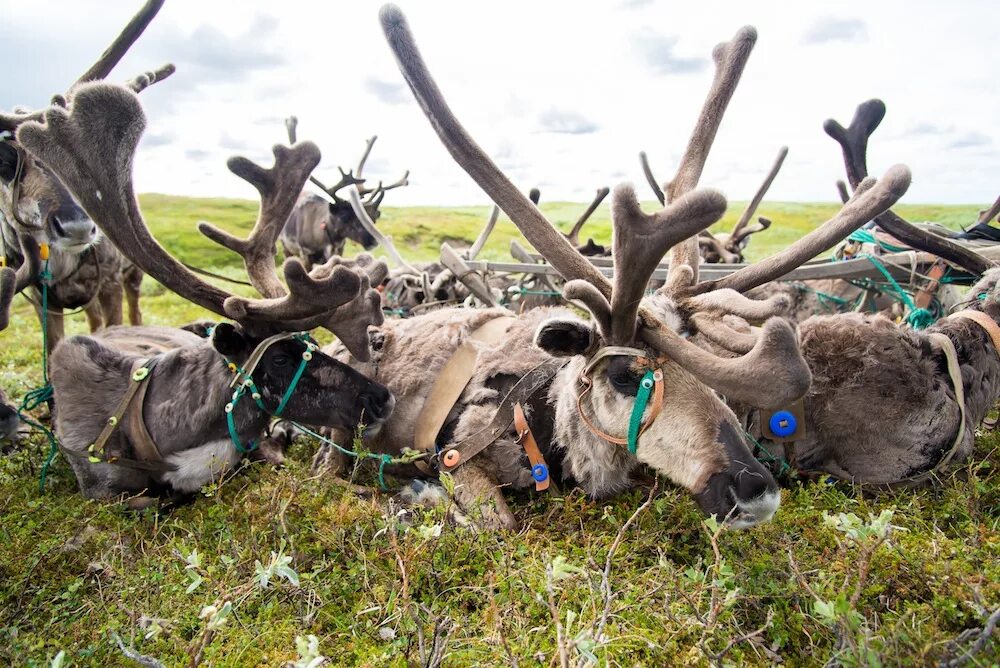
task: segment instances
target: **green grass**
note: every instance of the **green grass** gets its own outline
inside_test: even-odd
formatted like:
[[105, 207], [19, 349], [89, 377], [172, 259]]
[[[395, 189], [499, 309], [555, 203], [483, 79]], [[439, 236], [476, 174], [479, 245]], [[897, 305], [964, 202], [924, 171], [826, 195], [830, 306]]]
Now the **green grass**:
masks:
[[[601, 573], [619, 530], [646, 498], [639, 491], [600, 503], [575, 494], [513, 498], [512, 507], [525, 527], [517, 534], [490, 534], [454, 529], [439, 512], [422, 511], [404, 523], [387, 494], [365, 499], [307, 470], [314, 445], [297, 444], [282, 471], [257, 464], [209, 489], [194, 503], [165, 515], [124, 513], [118, 506], [81, 499], [68, 464], [57, 458], [45, 493], [38, 493], [37, 478], [47, 447], [36, 435], [0, 459], [0, 665], [47, 665], [62, 650], [65, 665], [132, 665], [113, 644], [112, 635], [169, 666], [187, 665], [204, 639], [204, 666], [278, 665], [296, 658], [295, 637], [313, 635], [332, 665], [420, 665], [420, 641], [430, 648], [436, 623], [447, 617], [454, 623], [444, 665], [518, 665], [558, 665], [558, 650], [549, 590], [572, 663], [593, 652], [602, 665], [771, 665], [779, 656], [786, 665], [823, 665], [835, 658], [848, 665], [927, 665], [956, 654], [951, 642], [1000, 605], [1000, 436], [983, 434], [973, 459], [929, 489], [867, 498], [840, 484], [795, 483], [786, 488], [776, 520], [750, 531], [713, 533], [688, 496], [668, 485], [637, 518], [610, 561], [611, 605], [602, 638], [593, 636], [606, 604]], [[195, 220], [206, 219], [232, 230], [247, 230], [256, 215], [252, 203], [227, 200], [196, 200], [152, 195], [142, 199], [155, 234], [181, 259], [236, 276], [239, 262], [192, 231]], [[444, 211], [430, 208], [387, 209], [380, 224], [414, 260], [433, 258], [442, 239], [472, 241], [487, 213], [486, 207]], [[16, 398], [40, 381], [40, 339], [31, 308], [18, 303], [0, 355], [0, 385]], [[751, 242], [751, 257], [767, 254], [811, 229], [835, 208], [831, 205], [778, 204], [763, 207], [776, 226]], [[149, 322], [176, 325], [206, 315], [146, 280], [143, 306]], [[864, 519], [892, 510], [889, 538], [862, 537], [855, 541], [824, 519], [824, 514], [854, 513]], [[958, 224], [974, 217], [975, 207], [909, 207], [903, 215]], [[298, 584], [276, 573], [263, 588], [257, 572], [273, 562], [272, 552], [288, 558]], [[202, 608], [231, 600], [232, 615], [208, 637]], [[502, 259], [514, 228], [503, 222], [488, 247], [486, 257]], [[554, 203], [542, 209], [567, 228], [584, 205]], [[605, 242], [609, 234], [605, 207], [585, 233]], [[997, 665], [995, 640], [969, 665]], [[358, 482], [374, 483], [373, 470], [357, 471]], [[82, 316], [75, 316], [70, 332], [83, 332]]]

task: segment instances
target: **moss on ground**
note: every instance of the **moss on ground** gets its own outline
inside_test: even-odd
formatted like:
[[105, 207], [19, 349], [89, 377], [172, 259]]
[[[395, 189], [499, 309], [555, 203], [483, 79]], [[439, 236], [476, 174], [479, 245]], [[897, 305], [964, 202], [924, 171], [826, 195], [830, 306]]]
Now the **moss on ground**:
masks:
[[[203, 666], [279, 665], [311, 654], [304, 639], [312, 634], [332, 665], [419, 665], [433, 644], [434, 632], [453, 622], [443, 665], [553, 665], [559, 662], [556, 622], [570, 663], [622, 665], [785, 665], [928, 665], [959, 654], [973, 642], [968, 637], [1000, 603], [1000, 436], [980, 434], [975, 457], [931, 488], [868, 498], [845, 486], [816, 482], [791, 485], [773, 522], [745, 532], [716, 532], [686, 495], [667, 485], [636, 516], [610, 561], [610, 578], [602, 581], [608, 555], [622, 527], [648, 498], [641, 490], [600, 503], [575, 494], [513, 499], [521, 532], [493, 534], [454, 529], [439, 510], [402, 515], [386, 494], [361, 497], [329, 477], [311, 476], [308, 467], [315, 443], [297, 444], [283, 470], [256, 464], [203, 492], [197, 501], [164, 514], [123, 512], [118, 506], [82, 499], [66, 461], [56, 459], [44, 494], [36, 483], [48, 446], [35, 434], [0, 459], [0, 664], [46, 666], [62, 651], [63, 666], [135, 665], [115, 645], [114, 633], [136, 651], [171, 665], [188, 665], [203, 644]], [[145, 196], [142, 200], [158, 237], [184, 259], [238, 276], [239, 265], [193, 233], [193, 221], [203, 218], [233, 229], [247, 229], [256, 213], [249, 203]], [[387, 210], [382, 225], [418, 259], [431, 259], [443, 237], [472, 241], [487, 210], [445, 211], [429, 209]], [[29, 307], [18, 305], [0, 357], [0, 384], [15, 398], [40, 381], [38, 328]], [[817, 224], [832, 205], [777, 205], [764, 211], [778, 226], [752, 242], [754, 253], [766, 254]], [[143, 305], [150, 323], [177, 324], [205, 315], [146, 280]], [[568, 226], [583, 204], [553, 204], [543, 208]], [[514, 230], [502, 225], [487, 255], [499, 259]], [[974, 207], [948, 208], [941, 217], [952, 223], [974, 216]], [[997, 662], [995, 640], [969, 666]], [[606, 209], [594, 226], [599, 240], [607, 240]], [[362, 467], [355, 481], [374, 485], [374, 472]], [[70, 332], [86, 328], [76, 315]]]

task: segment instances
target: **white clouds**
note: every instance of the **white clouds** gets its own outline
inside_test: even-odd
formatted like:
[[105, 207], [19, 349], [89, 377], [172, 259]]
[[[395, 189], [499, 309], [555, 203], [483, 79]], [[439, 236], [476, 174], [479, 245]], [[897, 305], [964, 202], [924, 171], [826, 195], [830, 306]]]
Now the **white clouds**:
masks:
[[[397, 0], [408, 14], [416, 38], [449, 103], [472, 134], [522, 188], [545, 183], [545, 199], [589, 200], [596, 187], [631, 179], [646, 194], [636, 154], [646, 149], [662, 181], [676, 165], [712, 78], [711, 48], [746, 23], [757, 26], [760, 38], [719, 133], [701, 182], [739, 200], [750, 196], [780, 145], [790, 145], [789, 159], [769, 195], [782, 200], [834, 199], [833, 181], [844, 176], [838, 146], [820, 130], [825, 117], [848, 123], [858, 103], [876, 96], [886, 101], [889, 113], [870, 143], [870, 167], [877, 174], [896, 161], [911, 165], [916, 179], [905, 201], [992, 202], [1000, 159], [994, 121], [1000, 114], [995, 65], [988, 52], [1000, 11], [994, 2], [842, 1], [835, 17], [812, 3], [707, 0], [696, 5], [662, 1], [473, 3], [447, 0], [432, 3]], [[170, 59], [179, 65], [175, 76], [141, 94], [150, 122], [136, 165], [139, 190], [254, 198], [253, 190], [228, 172], [224, 161], [235, 152], [266, 159], [273, 143], [285, 141], [284, 117], [294, 113], [300, 118], [299, 137], [316, 141], [324, 152], [319, 175], [336, 178], [335, 164], [354, 165], [367, 137], [380, 135], [368, 169], [372, 178], [393, 178], [411, 168], [411, 185], [388, 194], [387, 203], [485, 203], [486, 198], [448, 156], [411, 97], [386, 46], [377, 21], [378, 2], [324, 3], [284, 0], [277, 15], [273, 2], [247, 0], [239, 3], [171, 0], [114, 75], [118, 81]], [[40, 105], [75, 78], [106, 45], [139, 4], [78, 0], [46, 5], [0, 0], [0, 40], [10, 52], [25, 54], [22, 68], [9, 68], [0, 95], [1, 109], [20, 103]], [[808, 34], [822, 47], [802, 44]]]

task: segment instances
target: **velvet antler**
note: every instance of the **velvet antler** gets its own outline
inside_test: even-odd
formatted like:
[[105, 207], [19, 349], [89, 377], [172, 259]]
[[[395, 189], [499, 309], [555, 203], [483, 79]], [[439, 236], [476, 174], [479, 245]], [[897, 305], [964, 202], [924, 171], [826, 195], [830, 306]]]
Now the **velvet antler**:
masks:
[[[279, 165], [297, 165], [287, 176], [242, 160], [233, 161], [234, 170], [256, 186], [262, 195], [261, 213], [251, 239], [244, 241], [215, 229], [208, 234], [227, 247], [242, 250], [253, 282], [259, 285], [266, 300], [252, 300], [234, 296], [196, 277], [162, 248], [149, 231], [139, 209], [132, 184], [132, 165], [137, 144], [145, 126], [145, 116], [135, 94], [123, 87], [97, 82], [82, 85], [73, 91], [68, 108], [52, 107], [45, 113], [43, 123], [31, 122], [21, 125], [16, 136], [23, 146], [56, 174], [116, 247], [143, 271], [183, 297], [223, 317], [232, 317], [251, 327], [273, 331], [285, 330], [296, 323], [286, 319], [299, 317], [328, 322], [340, 308], [348, 306], [353, 298], [365, 299], [368, 295], [358, 294], [364, 282], [350, 270], [342, 270], [335, 275], [342, 284], [334, 287], [335, 280], [316, 281], [307, 276], [298, 261], [291, 260], [284, 265], [289, 291], [279, 284], [270, 260], [270, 276], [263, 255], [267, 247], [273, 248], [273, 237], [289, 211], [293, 193], [299, 192], [306, 175], [305, 167], [318, 161], [318, 149], [309, 143], [274, 150]], [[368, 346], [350, 351], [364, 360]]]
[[[567, 280], [580, 279], [592, 285], [592, 290], [573, 282], [570, 293], [591, 305], [596, 318], [620, 333], [634, 328], [634, 322], [617, 325], [603, 304], [614, 298], [611, 284], [590, 262], [583, 258], [526, 197], [515, 187], [468, 134], [451, 111], [423, 61], [401, 10], [388, 4], [379, 12], [383, 29], [402, 72], [420, 106], [451, 156], [509, 216], [529, 241]], [[802, 396], [810, 386], [810, 373], [797, 348], [794, 332], [788, 324], [776, 318], [767, 322], [756, 345], [744, 358], [720, 359], [689, 342], [662, 323], [647, 309], [638, 307], [638, 316], [642, 322], [641, 337], [708, 385], [731, 398], [757, 406], [778, 407]], [[694, 147], [674, 183], [673, 202], [661, 222], [678, 225], [678, 230], [652, 231], [636, 205], [631, 187], [618, 192], [612, 210], [621, 210], [622, 220], [638, 221], [637, 229], [625, 233], [641, 243], [658, 244], [660, 252], [677, 237], [696, 234], [725, 208], [722, 196], [709, 191], [688, 193], [692, 174], [696, 179], [718, 122], [707, 118], [691, 143]], [[738, 34], [734, 45], [716, 50], [722, 88], [732, 87], [742, 66], [755, 34], [751, 28]], [[720, 91], [714, 99], [724, 107], [732, 90], [727, 94]], [[622, 303], [621, 314], [635, 313], [633, 303]], [[653, 251], [645, 248], [641, 262], [648, 266]], [[707, 115], [719, 110], [719, 104], [706, 104]], [[689, 282], [691, 269], [688, 265], [685, 280]], [[680, 220], [682, 212], [693, 220]]]
[[[856, 188], [868, 174], [866, 161], [868, 139], [884, 118], [886, 108], [882, 100], [872, 99], [859, 105], [849, 126], [845, 128], [833, 119], [828, 119], [823, 126], [827, 134], [839, 143], [842, 149], [848, 179], [852, 187]], [[912, 247], [932, 253], [976, 275], [981, 275], [994, 264], [978, 253], [942, 237], [915, 227], [889, 209], [872, 216], [879, 226], [897, 239]]]

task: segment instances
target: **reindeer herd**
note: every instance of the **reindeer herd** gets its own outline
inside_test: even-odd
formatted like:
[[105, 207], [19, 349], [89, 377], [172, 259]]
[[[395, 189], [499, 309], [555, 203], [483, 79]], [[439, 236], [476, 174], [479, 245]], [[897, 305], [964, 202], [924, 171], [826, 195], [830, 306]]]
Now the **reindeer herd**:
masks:
[[[163, 3], [151, 0], [99, 60], [47, 109], [0, 113], [0, 227], [5, 263], [0, 272], [0, 325], [5, 328], [12, 298], [22, 292], [32, 301], [48, 334], [53, 430], [85, 496], [145, 507], [165, 497], [190, 495], [258, 453], [275, 418], [320, 429], [330, 437], [318, 450], [314, 465], [337, 475], [344, 447], [359, 433], [367, 450], [392, 457], [391, 474], [428, 481], [449, 473], [458, 510], [484, 527], [517, 527], [505, 498], [509, 492], [575, 487], [597, 499], [640, 485], [642, 464], [689, 492], [702, 510], [741, 528], [767, 521], [778, 509], [781, 494], [770, 461], [786, 461], [799, 471], [876, 487], [922, 484], [972, 454], [975, 429], [1000, 396], [1000, 271], [973, 247], [910, 224], [891, 211], [910, 185], [909, 169], [896, 164], [876, 179], [868, 175], [864, 151], [885, 110], [879, 101], [864, 103], [847, 129], [829, 120], [825, 130], [842, 145], [847, 175], [842, 208], [828, 221], [772, 257], [748, 265], [743, 255], [750, 238], [773, 223], [753, 216], [788, 152], [784, 148], [730, 234], [707, 232], [727, 211], [725, 196], [698, 183], [720, 124], [758, 36], [746, 27], [714, 50], [715, 76], [676, 172], [668, 182], [657, 181], [643, 152], [642, 167], [661, 207], [646, 213], [628, 183], [610, 190], [612, 247], [578, 242], [581, 228], [610, 192], [602, 188], [569, 234], [564, 234], [507, 178], [453, 114], [422, 58], [403, 13], [391, 4], [381, 9], [380, 22], [405, 80], [446, 150], [496, 204], [481, 236], [464, 254], [445, 246], [440, 263], [408, 263], [376, 226], [385, 192], [408, 184], [408, 172], [391, 184], [368, 187], [362, 171], [376, 138], [368, 139], [361, 161], [330, 188], [313, 176], [321, 151], [310, 141], [298, 141], [295, 117], [286, 121], [289, 143], [275, 146], [272, 168], [234, 157], [227, 166], [260, 193], [259, 217], [245, 240], [201, 222], [203, 235], [241, 256], [257, 298], [234, 295], [191, 273], [151, 236], [132, 186], [133, 161], [147, 121], [138, 95], [175, 72], [170, 64], [120, 85], [104, 81]], [[928, 252], [975, 284], [951, 315], [922, 330], [898, 323], [880, 312], [878, 299], [865, 300], [866, 308], [826, 313], [801, 303], [801, 294], [865, 292], [855, 284], [786, 284], [779, 280], [872, 222], [910, 250]], [[523, 263], [543, 262], [553, 272], [484, 275], [469, 268], [503, 210], [538, 255], [516, 244], [512, 251]], [[142, 326], [137, 297], [143, 275], [213, 314], [217, 321], [174, 328]], [[63, 309], [85, 309], [92, 334], [64, 338]], [[397, 269], [364, 254], [344, 259], [346, 239], [368, 250], [382, 245]], [[717, 263], [738, 265], [722, 278], [698, 280], [705, 266]], [[334, 333], [337, 341], [321, 350], [308, 333], [319, 327]], [[17, 426], [16, 413], [4, 405], [0, 426], [7, 434]], [[122, 294], [128, 299], [130, 326], [122, 326]], [[275, 260], [279, 241], [286, 257], [278, 272]]]

